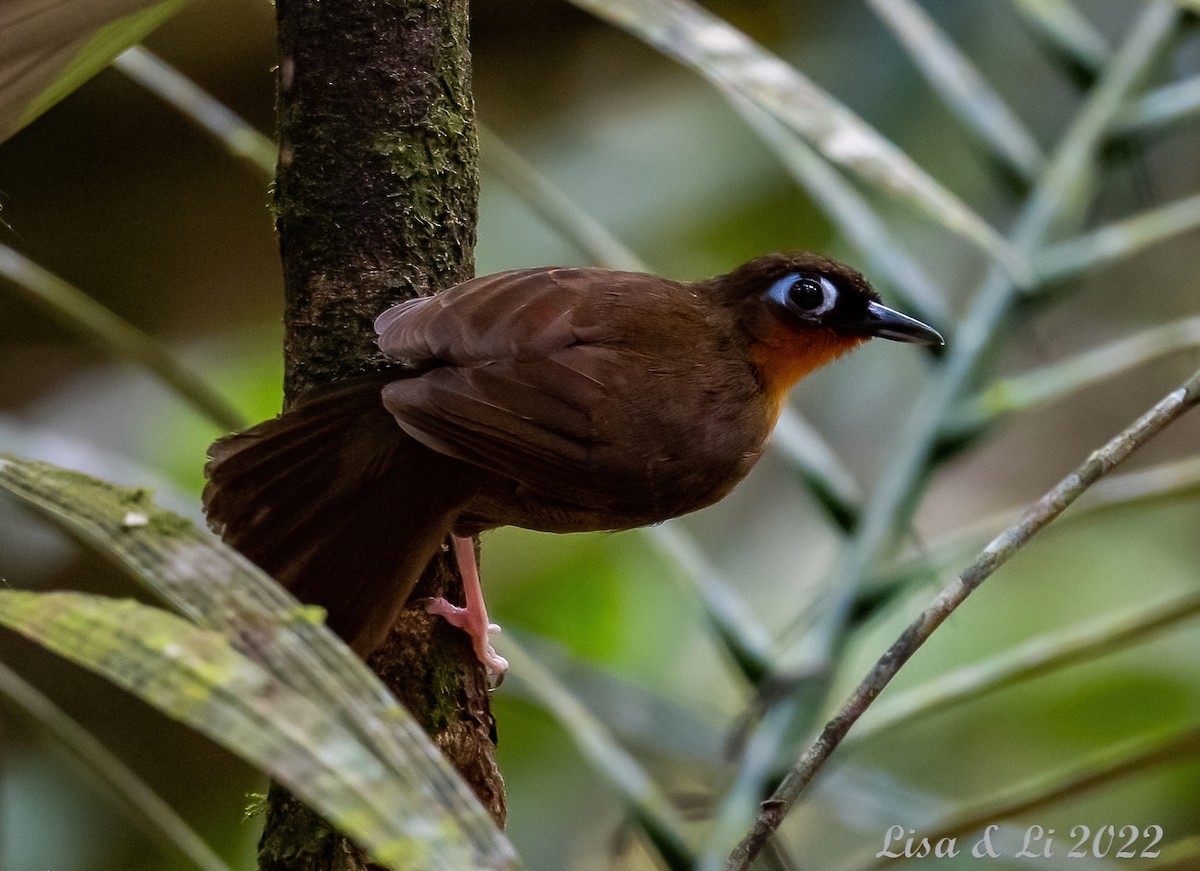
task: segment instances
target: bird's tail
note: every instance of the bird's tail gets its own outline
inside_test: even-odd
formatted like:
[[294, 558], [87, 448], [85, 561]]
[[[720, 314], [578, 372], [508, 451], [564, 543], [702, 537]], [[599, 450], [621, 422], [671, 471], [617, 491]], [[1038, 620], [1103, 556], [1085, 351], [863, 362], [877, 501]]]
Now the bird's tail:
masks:
[[444, 540], [458, 512], [474, 492], [468, 468], [431, 451], [404, 433], [381, 403], [380, 390], [396, 373], [378, 373], [334, 383], [309, 393], [281, 416], [216, 442], [211, 448], [203, 499], [210, 526], [230, 544], [278, 580], [303, 602], [323, 606], [330, 626], [364, 657], [383, 642], [426, 565]]

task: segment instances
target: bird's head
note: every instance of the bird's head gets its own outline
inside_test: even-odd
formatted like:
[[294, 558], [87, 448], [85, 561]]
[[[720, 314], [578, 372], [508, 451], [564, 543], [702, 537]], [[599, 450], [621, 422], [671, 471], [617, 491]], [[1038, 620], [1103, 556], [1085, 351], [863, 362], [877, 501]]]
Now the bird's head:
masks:
[[942, 336], [928, 325], [883, 305], [877, 293], [860, 273], [830, 258], [808, 253], [768, 255], [754, 259], [730, 273], [711, 280], [712, 289], [722, 303], [735, 312], [748, 339], [750, 358], [758, 369], [766, 391], [778, 402], [794, 383], [808, 373], [874, 337], [919, 344], [944, 344]]

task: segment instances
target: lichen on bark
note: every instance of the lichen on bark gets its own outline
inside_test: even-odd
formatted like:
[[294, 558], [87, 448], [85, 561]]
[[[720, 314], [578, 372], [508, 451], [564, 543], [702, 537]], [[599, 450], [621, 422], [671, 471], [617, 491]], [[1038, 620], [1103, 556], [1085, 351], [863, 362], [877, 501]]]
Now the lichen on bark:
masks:
[[[371, 325], [376, 315], [398, 300], [441, 290], [472, 277], [478, 193], [478, 145], [471, 88], [467, 0], [277, 0], [280, 153], [273, 199], [285, 280], [285, 402], [289, 404], [307, 388], [382, 365]], [[410, 607], [371, 664], [429, 732], [502, 825], [505, 815], [503, 784], [494, 762], [494, 734], [486, 677], [462, 634]], [[272, 871], [369, 868], [361, 852], [277, 786], [272, 788], [260, 850], [260, 867]], [[445, 557], [433, 560], [413, 598], [447, 594], [458, 601], [460, 581]]]
[[308, 387], [379, 364], [370, 323], [390, 303], [453, 285], [472, 276], [478, 187], [478, 141], [473, 117], [466, 0], [320, 3], [311, 0], [280, 0], [279, 4], [279, 121], [280, 153], [275, 192], [276, 219], [284, 265], [286, 305], [285, 386], [288, 402]]

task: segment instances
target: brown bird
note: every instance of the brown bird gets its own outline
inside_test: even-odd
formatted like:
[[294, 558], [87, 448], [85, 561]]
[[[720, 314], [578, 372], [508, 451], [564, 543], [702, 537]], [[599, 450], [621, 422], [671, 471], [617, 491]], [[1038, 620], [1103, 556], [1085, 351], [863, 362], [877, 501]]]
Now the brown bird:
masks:
[[473, 279], [432, 297], [407, 300], [384, 311], [375, 323], [380, 348], [395, 366], [313, 390], [281, 416], [214, 444], [203, 499], [212, 528], [304, 601], [326, 608], [329, 625], [364, 657], [381, 644], [403, 609], [420, 574], [449, 535], [464, 580], [466, 608], [436, 600], [430, 607], [470, 633], [478, 656], [494, 674], [507, 665], [492, 649], [471, 536], [502, 524], [553, 532], [617, 530], [652, 524], [713, 504], [743, 478], [761, 455], [790, 387], [803, 376], [873, 337], [928, 345], [943, 342], [935, 329], [883, 305], [862, 275], [837, 261], [811, 254], [762, 256], [721, 277], [689, 284], [638, 273], [572, 268], [525, 269]]

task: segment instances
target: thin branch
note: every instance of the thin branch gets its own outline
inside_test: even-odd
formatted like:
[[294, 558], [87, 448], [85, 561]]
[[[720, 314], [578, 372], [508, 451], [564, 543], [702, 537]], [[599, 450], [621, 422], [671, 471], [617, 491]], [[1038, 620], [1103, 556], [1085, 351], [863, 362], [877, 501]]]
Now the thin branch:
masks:
[[1200, 402], [1200, 370], [1090, 457], [1029, 509], [1021, 520], [992, 541], [966, 570], [944, 589], [934, 602], [918, 617], [880, 659], [766, 803], [753, 829], [732, 853], [726, 871], [744, 871], [784, 819], [800, 795], [845, 737], [847, 732], [899, 670], [952, 612], [985, 580], [1092, 485], [1183, 414]]
[[133, 326], [77, 288], [7, 246], [0, 244], [0, 274], [22, 290], [27, 298], [74, 332], [97, 343], [115, 355], [144, 367], [224, 432], [243, 429], [247, 424], [246, 420], [202, 378], [188, 368], [159, 341]]
[[0, 662], [0, 694], [22, 709], [60, 742], [106, 789], [101, 794], [122, 807], [139, 827], [164, 848], [178, 851], [201, 871], [231, 871], [230, 867], [208, 845], [150, 786], [89, 732], [47, 697], [4, 664]]

